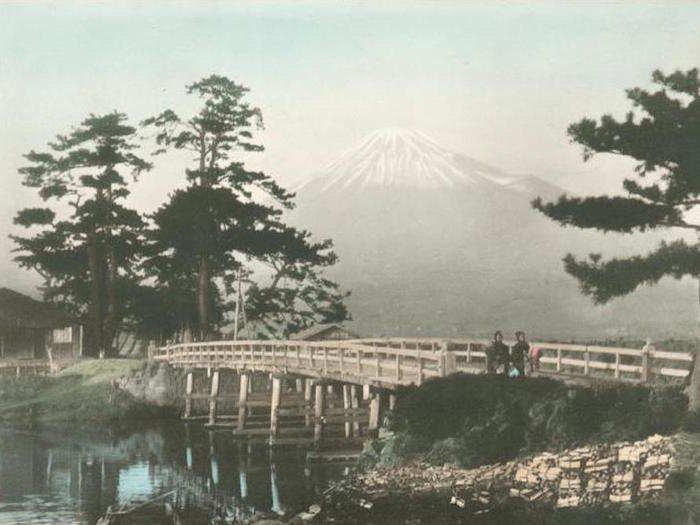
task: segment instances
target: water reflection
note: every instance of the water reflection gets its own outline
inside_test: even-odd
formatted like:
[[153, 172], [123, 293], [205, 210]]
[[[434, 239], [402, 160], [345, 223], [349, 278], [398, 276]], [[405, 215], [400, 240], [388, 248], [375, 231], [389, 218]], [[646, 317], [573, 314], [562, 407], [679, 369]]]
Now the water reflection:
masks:
[[343, 475], [340, 467], [308, 467], [303, 449], [269, 449], [263, 442], [258, 445], [237, 441], [228, 433], [216, 433], [178, 423], [124, 435], [110, 428], [92, 429], [88, 431], [56, 430], [40, 433], [0, 430], [0, 524], [67, 523], [93, 524], [111, 506], [146, 500], [177, 489], [180, 503], [209, 507], [233, 523], [250, 517], [256, 512], [290, 513], [299, 511], [315, 501], [316, 490], [330, 479]]

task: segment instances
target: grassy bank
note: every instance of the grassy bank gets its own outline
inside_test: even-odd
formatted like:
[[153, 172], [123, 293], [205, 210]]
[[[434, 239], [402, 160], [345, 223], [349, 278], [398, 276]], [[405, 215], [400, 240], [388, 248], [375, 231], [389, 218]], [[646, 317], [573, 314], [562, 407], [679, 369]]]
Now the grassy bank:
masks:
[[463, 467], [470, 467], [512, 459], [520, 455], [546, 450], [557, 450], [583, 444], [641, 439], [655, 433], [669, 434], [680, 428], [686, 415], [687, 399], [680, 384], [654, 387], [622, 384], [603, 384], [591, 387], [574, 387], [546, 378], [530, 378], [526, 380], [512, 380], [501, 377], [458, 375], [429, 381], [420, 388], [410, 387], [399, 392], [397, 406], [387, 425], [393, 433], [389, 438], [376, 441], [367, 459], [387, 464], [411, 457], [421, 456], [436, 464], [454, 463]]
[[58, 376], [48, 376], [4, 377], [0, 378], [0, 420], [17, 424], [55, 423], [66, 422], [113, 421], [123, 419], [141, 419], [168, 416], [167, 411], [162, 408], [154, 407], [136, 400], [133, 396], [116, 387], [114, 383], [121, 377], [127, 376], [142, 368], [143, 360], [119, 359], [106, 359], [104, 360], [86, 360], [64, 370]]

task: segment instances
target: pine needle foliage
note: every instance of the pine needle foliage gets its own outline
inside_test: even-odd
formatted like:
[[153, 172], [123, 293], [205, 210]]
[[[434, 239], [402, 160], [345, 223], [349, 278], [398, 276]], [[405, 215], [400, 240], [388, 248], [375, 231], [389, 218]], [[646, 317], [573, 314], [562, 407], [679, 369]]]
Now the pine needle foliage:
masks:
[[[700, 225], [689, 221], [689, 213], [700, 204], [700, 83], [696, 69], [677, 71], [669, 75], [657, 70], [652, 73], [652, 82], [660, 87], [654, 91], [635, 88], [625, 91], [633, 107], [622, 121], [605, 114], [598, 120], [585, 118], [569, 127], [567, 132], [573, 143], [583, 146], [584, 161], [597, 154], [619, 155], [636, 160], [635, 174], [623, 181], [624, 196], [561, 197], [555, 202], [546, 203], [538, 198], [532, 202], [533, 207], [561, 225], [629, 234], [651, 230], [666, 229], [700, 231]], [[579, 281], [582, 292], [599, 304], [630, 293], [640, 286], [656, 284], [664, 275], [676, 278], [700, 276], [700, 244], [680, 238], [674, 242], [663, 243], [652, 253], [624, 258], [615, 258], [604, 261], [601, 254], [591, 254], [588, 259], [580, 260], [570, 253], [564, 259], [565, 270]]]

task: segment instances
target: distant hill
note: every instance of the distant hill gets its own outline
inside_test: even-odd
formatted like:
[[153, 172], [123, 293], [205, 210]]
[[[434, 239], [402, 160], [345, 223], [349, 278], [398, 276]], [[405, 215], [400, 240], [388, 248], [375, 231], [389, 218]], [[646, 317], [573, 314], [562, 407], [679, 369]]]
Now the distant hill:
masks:
[[330, 275], [353, 292], [349, 304], [354, 317], [353, 330], [369, 335], [487, 334], [496, 329], [511, 331], [519, 328], [543, 337], [633, 336], [686, 334], [696, 328], [696, 291], [688, 282], [666, 282], [600, 308], [579, 294], [576, 282], [563, 271], [561, 259], [566, 252], [615, 254], [636, 253], [657, 244], [659, 236], [627, 237], [561, 228], [532, 209], [529, 202], [537, 196], [552, 200], [565, 191], [535, 176], [518, 177], [446, 149], [418, 131], [393, 128], [373, 132], [297, 189], [297, 207], [291, 215], [291, 221], [335, 242], [340, 261]]

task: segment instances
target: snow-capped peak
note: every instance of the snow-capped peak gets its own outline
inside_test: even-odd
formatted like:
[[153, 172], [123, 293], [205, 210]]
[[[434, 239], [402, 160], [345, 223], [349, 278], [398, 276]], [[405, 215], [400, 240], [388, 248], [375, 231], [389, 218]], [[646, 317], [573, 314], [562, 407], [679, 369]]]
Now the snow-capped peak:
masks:
[[490, 185], [494, 183], [477, 172], [466, 172], [455, 161], [455, 155], [421, 132], [411, 129], [393, 127], [378, 130], [364, 137], [356, 146], [342, 154], [338, 159], [330, 163], [321, 173], [323, 184], [322, 191], [332, 188], [362, 188], [398, 186], [420, 188], [450, 188], [456, 186]]
[[460, 188], [472, 191], [497, 191], [501, 190], [532, 195], [533, 189], [542, 189], [549, 184], [534, 177], [527, 179], [513, 176], [498, 169], [461, 154], [448, 150], [420, 131], [407, 128], [392, 127], [377, 130], [364, 137], [354, 146], [324, 168], [308, 183], [302, 187], [314, 188], [314, 193], [323, 193], [327, 191], [339, 191], [343, 192], [382, 188], [447, 189]]

